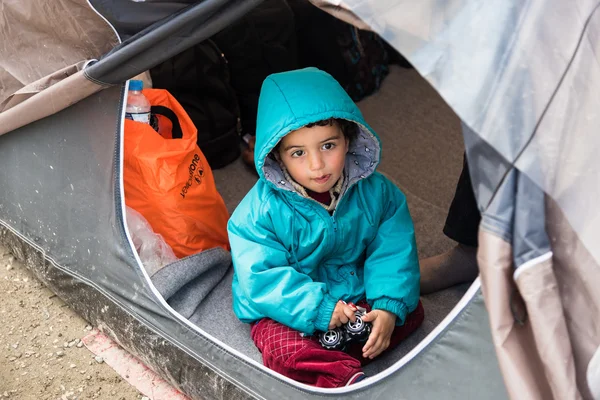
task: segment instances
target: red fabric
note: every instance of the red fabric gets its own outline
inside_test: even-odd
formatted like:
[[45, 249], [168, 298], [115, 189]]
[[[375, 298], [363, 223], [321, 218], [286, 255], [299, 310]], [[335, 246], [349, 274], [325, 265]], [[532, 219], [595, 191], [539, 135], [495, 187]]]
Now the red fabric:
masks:
[[[265, 318], [252, 325], [251, 332], [252, 339], [263, 356], [263, 362], [265, 366], [290, 378], [303, 383], [323, 388], [344, 387], [356, 373], [363, 371], [361, 367], [374, 360], [362, 358], [362, 351], [363, 343], [351, 343], [348, 353], [344, 352], [324, 349], [320, 344], [316, 335], [304, 337], [297, 331], [268, 318]], [[424, 310], [420, 301], [417, 309], [408, 315], [404, 325], [396, 327], [391, 337], [390, 345], [386, 351], [391, 350], [422, 324], [424, 317]], [[368, 304], [361, 302], [357, 304], [370, 310]]]
[[306, 190], [307, 194], [313, 199], [325, 205], [329, 205], [331, 202], [331, 196], [329, 192], [328, 191], [323, 193], [314, 192], [307, 189]]

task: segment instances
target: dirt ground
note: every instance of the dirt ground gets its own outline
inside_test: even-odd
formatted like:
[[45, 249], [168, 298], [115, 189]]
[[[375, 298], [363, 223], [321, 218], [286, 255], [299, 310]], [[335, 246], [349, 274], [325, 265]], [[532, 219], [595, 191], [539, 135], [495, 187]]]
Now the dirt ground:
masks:
[[0, 244], [0, 292], [2, 296], [0, 304], [0, 399], [39, 400], [109, 399], [114, 400], [146, 399], [137, 390], [124, 380], [110, 367], [88, 350], [80, 341], [92, 328], [88, 323], [73, 312], [60, 298], [56, 296], [40, 282], [4, 247]]

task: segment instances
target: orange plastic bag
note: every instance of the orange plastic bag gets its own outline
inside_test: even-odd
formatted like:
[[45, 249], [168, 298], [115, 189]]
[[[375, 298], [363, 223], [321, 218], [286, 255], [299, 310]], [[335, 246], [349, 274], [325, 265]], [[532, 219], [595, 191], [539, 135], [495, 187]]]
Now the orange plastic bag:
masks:
[[126, 119], [124, 139], [124, 179], [125, 201], [128, 206], [136, 210], [146, 218], [155, 232], [161, 234], [165, 240], [172, 248], [176, 256], [182, 258], [210, 248], [220, 246], [229, 251], [229, 246], [226, 227], [228, 218], [228, 213], [222, 198], [216, 189], [211, 168], [196, 143], [197, 131], [193, 123], [180, 104], [166, 90], [156, 89], [144, 89], [143, 93], [152, 105], [152, 113], [159, 115], [159, 134], [150, 125]]

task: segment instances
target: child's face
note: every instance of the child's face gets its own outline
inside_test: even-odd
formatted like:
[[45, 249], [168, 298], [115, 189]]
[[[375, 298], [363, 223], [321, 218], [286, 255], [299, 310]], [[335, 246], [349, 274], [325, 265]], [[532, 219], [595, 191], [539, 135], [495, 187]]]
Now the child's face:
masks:
[[279, 147], [279, 155], [292, 178], [302, 186], [314, 192], [323, 193], [329, 191], [336, 183], [343, 172], [346, 154], [348, 150], [348, 141], [337, 124], [322, 126], [314, 126], [310, 128], [303, 127], [290, 133], [283, 138]]

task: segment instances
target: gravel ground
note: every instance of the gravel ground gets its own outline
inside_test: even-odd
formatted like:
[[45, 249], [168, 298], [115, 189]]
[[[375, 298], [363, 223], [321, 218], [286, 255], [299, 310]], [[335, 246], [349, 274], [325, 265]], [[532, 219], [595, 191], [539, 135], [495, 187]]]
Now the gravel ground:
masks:
[[0, 399], [38, 400], [55, 399], [63, 400], [86, 399], [106, 399], [115, 400], [146, 399], [137, 390], [124, 380], [110, 367], [88, 350], [80, 341], [92, 328], [87, 322], [73, 312], [60, 298], [55, 295], [40, 282], [0, 244], [0, 292], [3, 298], [0, 304]]

